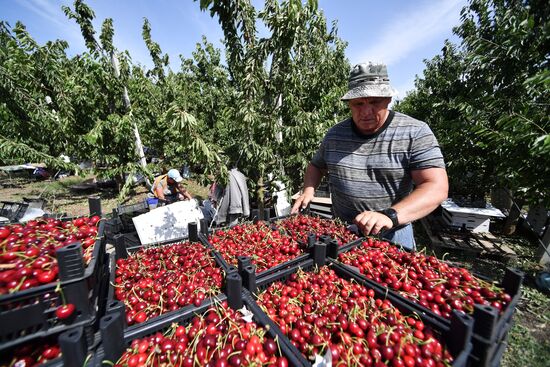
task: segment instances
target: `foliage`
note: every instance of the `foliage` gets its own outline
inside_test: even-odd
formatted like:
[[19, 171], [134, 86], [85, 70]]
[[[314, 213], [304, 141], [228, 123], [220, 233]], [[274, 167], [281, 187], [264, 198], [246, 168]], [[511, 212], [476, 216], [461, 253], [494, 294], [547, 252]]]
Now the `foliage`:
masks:
[[[212, 16], [217, 15], [224, 32], [228, 69], [235, 92], [235, 100], [227, 111], [230, 117], [221, 129], [225, 150], [231, 158], [232, 164], [237, 166], [260, 187], [268, 173], [273, 173], [273, 178], [290, 182], [293, 189], [299, 186], [306, 165], [327, 129], [344, 115], [345, 107], [338, 100], [343, 93], [349, 65], [344, 55], [345, 43], [338, 38], [335, 24], [328, 31], [324, 15], [318, 10], [316, 1], [301, 2], [296, 0], [284, 1], [266, 0], [264, 9], [259, 12], [247, 1], [212, 0], [200, 2], [202, 9], [209, 9]], [[256, 27], [257, 21], [262, 21], [269, 34], [262, 38]], [[260, 191], [258, 199], [262, 200]]]
[[447, 42], [442, 53], [426, 63], [424, 77], [416, 80], [417, 90], [405, 98], [397, 108], [428, 122], [439, 138], [448, 163], [450, 176], [462, 180], [469, 178], [472, 184], [468, 189], [470, 193], [480, 192], [479, 187], [489, 188], [493, 185], [509, 187], [515, 194], [535, 203], [542, 198], [549, 202], [548, 189], [550, 185], [550, 74], [549, 70], [550, 40], [550, 26], [547, 20], [550, 15], [550, 6], [547, 2], [535, 0], [521, 1], [472, 0], [462, 11], [461, 24], [453, 30], [462, 40], [459, 48]]
[[[151, 24], [144, 18], [142, 35], [154, 65], [150, 70], [133, 64], [129, 53], [118, 51], [113, 43], [114, 25], [111, 19], [104, 20], [99, 35], [93, 25], [95, 14], [82, 0], [75, 0], [73, 7], [62, 7], [67, 17], [78, 23], [88, 51], [73, 58], [66, 57], [66, 41], [50, 42], [43, 46], [38, 45], [19, 23], [13, 29], [3, 22], [0, 31], [0, 92], [2, 96], [0, 115], [6, 123], [0, 128], [0, 151], [3, 157], [46, 160], [58, 165], [56, 157], [63, 153], [77, 161], [88, 160], [93, 161], [95, 173], [117, 179], [122, 196], [128, 193], [133, 173], [149, 174], [149, 169], [140, 166], [135, 137], [139, 134], [145, 146], [162, 160], [160, 170], [188, 164], [198, 173], [215, 175], [223, 180], [229, 167], [238, 166], [260, 188], [269, 172], [272, 178], [290, 182], [294, 188], [300, 185], [305, 167], [327, 129], [344, 116], [345, 106], [338, 99], [343, 93], [349, 66], [344, 54], [345, 44], [338, 38], [335, 23], [329, 29], [316, 1], [266, 1], [264, 9], [258, 12], [248, 1], [201, 1], [201, 7], [218, 16], [225, 36], [226, 61], [204, 36], [190, 57], [180, 56], [179, 71], [172, 70], [168, 57], [153, 39]], [[261, 21], [269, 34], [262, 36], [256, 27]]]
[[[191, 164], [196, 172], [206, 174], [214, 173], [223, 178], [227, 175], [226, 162], [223, 152], [214, 139], [215, 135], [212, 131], [215, 127], [218, 117], [230, 101], [226, 96], [229, 92], [227, 74], [220, 63], [219, 52], [204, 38], [202, 44], [198, 44], [193, 59], [182, 58], [181, 71], [176, 73], [169, 70], [168, 55], [163, 55], [160, 46], [152, 40], [148, 20], [144, 19], [143, 34], [155, 66], [152, 71], [144, 73], [140, 68], [134, 68], [134, 77], [129, 84], [130, 93], [134, 96], [133, 110], [141, 124], [144, 138], [148, 145], [160, 154], [166, 164], [179, 168], [182, 164]], [[167, 166], [163, 169], [171, 168]]]
[[[30, 36], [23, 24], [17, 23], [12, 30], [7, 23], [1, 22], [0, 27], [0, 115], [2, 119], [0, 126], [0, 145], [1, 161], [9, 163], [21, 163], [22, 161], [47, 160], [49, 164], [59, 167], [63, 164], [57, 157], [64, 152], [64, 134], [69, 129], [67, 117], [73, 114], [74, 110], [64, 90], [65, 86], [75, 77], [69, 67], [71, 62], [65, 57], [66, 42], [62, 41], [49, 42], [43, 46], [39, 46]], [[51, 135], [45, 135], [43, 131], [52, 131]]]

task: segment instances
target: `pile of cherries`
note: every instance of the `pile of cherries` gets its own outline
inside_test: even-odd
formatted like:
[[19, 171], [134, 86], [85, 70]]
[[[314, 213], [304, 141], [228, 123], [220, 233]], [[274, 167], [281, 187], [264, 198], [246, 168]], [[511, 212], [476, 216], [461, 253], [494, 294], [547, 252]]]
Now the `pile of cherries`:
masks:
[[445, 318], [450, 318], [452, 310], [456, 310], [473, 313], [474, 304], [490, 305], [502, 312], [513, 298], [500, 288], [473, 276], [467, 269], [451, 266], [433, 256], [427, 256], [418, 252], [410, 252], [402, 251], [385, 241], [369, 238], [360, 245], [351, 251], [339, 254], [339, 259], [342, 263], [354, 266], [366, 277], [384, 286], [397, 291], [403, 296], [416, 302]]
[[145, 338], [133, 340], [130, 346], [114, 366], [126, 367], [147, 366], [177, 366], [181, 367], [202, 366], [257, 366], [270, 365], [283, 367], [288, 366], [288, 360], [280, 354], [280, 350], [276, 341], [268, 336], [266, 330], [253, 322], [246, 322], [240, 312], [231, 310], [225, 302], [219, 306], [211, 307], [205, 314], [195, 317], [186, 325], [173, 324], [165, 333], [157, 332]]
[[276, 322], [291, 341], [307, 358], [312, 359], [317, 355], [323, 356], [330, 350], [333, 366], [444, 366], [450, 364], [452, 357], [430, 329], [413, 314], [404, 315], [387, 300], [376, 299], [374, 291], [352, 281], [348, 281], [337, 276], [333, 270], [325, 265], [314, 272], [305, 272], [300, 269], [297, 273], [292, 274], [286, 282], [275, 282], [259, 295], [257, 301], [264, 311]]
[[89, 218], [85, 217], [64, 221], [52, 218], [31, 220], [24, 225], [20, 224], [7, 225], [0, 228], [0, 295], [15, 292], [58, 281], [58, 267], [55, 255], [56, 250], [78, 241], [82, 243], [84, 263], [87, 265], [91, 260], [98, 229], [99, 216], [93, 216]]
[[166, 246], [154, 247], [139, 250], [125, 259], [118, 259], [116, 263], [115, 282], [115, 298], [124, 302], [126, 307], [126, 320], [129, 325], [142, 322], [167, 312], [192, 304], [199, 306], [206, 297], [219, 294], [222, 284], [222, 271], [216, 264], [213, 258], [202, 245], [186, 242]]
[[300, 245], [295, 239], [287, 235], [275, 225], [269, 225], [262, 221], [259, 221], [255, 224], [247, 224], [237, 225], [229, 229], [216, 231], [213, 235], [209, 236], [208, 241], [223, 257], [226, 262], [234, 265], [238, 265], [237, 256], [250, 256], [253, 264], [256, 265], [256, 272], [260, 273], [279, 264], [289, 261], [304, 253], [304, 246]]
[[28, 367], [40, 365], [61, 357], [61, 352], [60, 347], [56, 344], [51, 342], [35, 341], [18, 347], [12, 352], [9, 359], [0, 358], [0, 366], [19, 367]]
[[358, 239], [359, 237], [354, 233], [347, 229], [347, 226], [339, 220], [332, 220], [309, 216], [301, 215], [296, 215], [277, 221], [276, 223], [283, 228], [294, 238], [306, 244], [307, 240], [308, 233], [315, 233], [319, 240], [319, 236], [326, 235], [338, 241], [339, 246], [340, 246]]

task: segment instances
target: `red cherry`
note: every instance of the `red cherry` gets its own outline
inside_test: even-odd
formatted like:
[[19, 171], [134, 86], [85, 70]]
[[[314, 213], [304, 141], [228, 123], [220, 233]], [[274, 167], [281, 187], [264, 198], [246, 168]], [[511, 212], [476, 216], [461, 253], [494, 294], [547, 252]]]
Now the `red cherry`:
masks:
[[62, 305], [57, 308], [55, 312], [56, 317], [59, 319], [64, 320], [70, 317], [74, 313], [75, 309], [75, 308], [74, 304], [68, 303], [69, 304]]

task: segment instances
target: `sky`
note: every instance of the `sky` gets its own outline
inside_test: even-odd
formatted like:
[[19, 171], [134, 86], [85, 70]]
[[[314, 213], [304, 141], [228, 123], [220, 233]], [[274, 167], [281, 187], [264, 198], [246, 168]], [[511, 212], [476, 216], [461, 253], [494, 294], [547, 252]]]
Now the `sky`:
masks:
[[[416, 75], [422, 76], [425, 59], [430, 59], [440, 53], [446, 38], [458, 44], [458, 39], [452, 34], [452, 28], [460, 23], [460, 11], [467, 4], [467, 0], [387, 0], [383, 1], [367, 0], [319, 0], [319, 8], [323, 10], [328, 25], [337, 20], [338, 36], [348, 43], [346, 55], [352, 65], [369, 61], [382, 62], [387, 64], [390, 82], [398, 92], [398, 99], [402, 98], [413, 88]], [[184, 0], [86, 0], [87, 4], [93, 9], [96, 15], [94, 26], [99, 32], [104, 18], [112, 18], [115, 32], [114, 43], [118, 50], [128, 50], [135, 63], [149, 66], [153, 64], [141, 35], [144, 16], [148, 19], [151, 25], [153, 40], [159, 44], [163, 52], [168, 53], [172, 70], [179, 70], [179, 55], [189, 57], [204, 34], [215, 47], [222, 49], [223, 33], [216, 18], [211, 18], [209, 12], [201, 12], [198, 1]], [[72, 0], [0, 0], [0, 19], [14, 26], [16, 21], [21, 21], [35, 40], [42, 44], [50, 40], [63, 39], [70, 43], [68, 53], [72, 55], [85, 52], [85, 45], [78, 26], [64, 15], [61, 5], [72, 5]], [[253, 0], [256, 9], [261, 9], [264, 0]]]

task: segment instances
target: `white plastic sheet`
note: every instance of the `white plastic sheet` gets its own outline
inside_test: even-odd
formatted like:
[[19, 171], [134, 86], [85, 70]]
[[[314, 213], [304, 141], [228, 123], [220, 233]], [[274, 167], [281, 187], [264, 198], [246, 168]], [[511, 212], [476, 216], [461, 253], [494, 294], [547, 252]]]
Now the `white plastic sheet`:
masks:
[[196, 221], [198, 230], [200, 230], [200, 219], [204, 218], [202, 211], [199, 208], [195, 199], [189, 201], [181, 201], [168, 205], [156, 208], [147, 213], [134, 217], [133, 220], [136, 230], [142, 244], [153, 244], [188, 237], [188, 224]]

